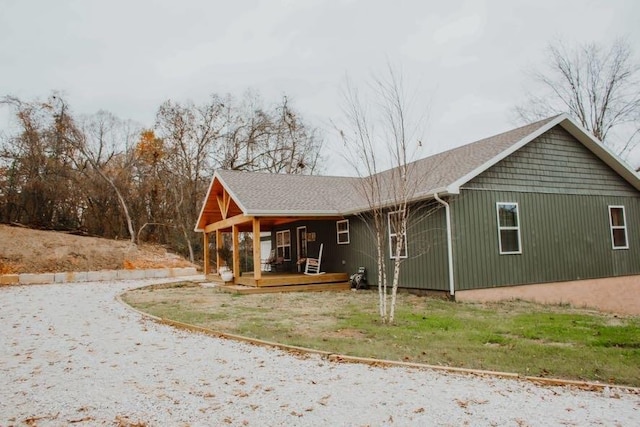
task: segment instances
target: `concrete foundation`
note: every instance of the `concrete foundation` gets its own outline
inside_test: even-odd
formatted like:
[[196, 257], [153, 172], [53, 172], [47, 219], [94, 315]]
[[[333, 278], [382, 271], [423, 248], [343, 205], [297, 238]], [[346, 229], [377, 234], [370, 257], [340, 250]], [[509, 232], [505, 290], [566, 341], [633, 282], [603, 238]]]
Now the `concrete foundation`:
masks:
[[472, 290], [456, 291], [455, 297], [456, 301], [481, 302], [492, 302], [518, 299], [546, 304], [569, 304], [576, 307], [596, 309], [602, 311], [628, 315], [640, 315], [640, 275], [611, 278], [595, 279], [502, 287]]

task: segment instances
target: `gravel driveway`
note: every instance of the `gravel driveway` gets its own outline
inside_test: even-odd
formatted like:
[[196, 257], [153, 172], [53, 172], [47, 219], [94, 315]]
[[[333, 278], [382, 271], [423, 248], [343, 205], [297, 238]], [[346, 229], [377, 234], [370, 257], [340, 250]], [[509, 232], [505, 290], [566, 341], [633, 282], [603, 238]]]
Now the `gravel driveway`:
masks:
[[298, 358], [276, 350], [179, 331], [143, 318], [118, 302], [115, 297], [124, 290], [151, 282], [90, 283], [0, 288], [0, 425], [189, 425], [193, 426], [228, 425], [248, 426], [283, 425], [423, 426], [428, 425], [640, 425], [640, 396], [608, 389], [603, 392], [588, 392], [559, 387], [539, 387], [527, 382], [450, 374], [401, 368], [377, 368], [361, 365], [330, 363], [318, 357]]

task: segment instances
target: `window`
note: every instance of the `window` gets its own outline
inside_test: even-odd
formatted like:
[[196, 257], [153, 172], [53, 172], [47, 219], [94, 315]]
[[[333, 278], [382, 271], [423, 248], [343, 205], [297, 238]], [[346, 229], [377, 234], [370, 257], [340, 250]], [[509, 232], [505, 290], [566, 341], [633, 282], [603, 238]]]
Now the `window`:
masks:
[[277, 257], [282, 258], [286, 261], [291, 260], [291, 251], [290, 230], [285, 230], [281, 231], [276, 231], [276, 237]]
[[337, 234], [337, 244], [350, 244], [349, 225], [349, 220], [341, 220], [336, 222]]
[[400, 250], [399, 258], [407, 258], [407, 245], [406, 230], [404, 230], [403, 223], [406, 219], [403, 211], [397, 211], [388, 213], [389, 234], [390, 258], [395, 260], [398, 238], [402, 237], [403, 244]]
[[609, 206], [609, 213], [612, 244], [612, 249], [629, 249], [628, 245], [625, 212], [624, 211], [624, 206]]
[[500, 254], [522, 254], [521, 250], [520, 227], [518, 205], [517, 203], [509, 202], [497, 202], [497, 209], [498, 231], [499, 248]]

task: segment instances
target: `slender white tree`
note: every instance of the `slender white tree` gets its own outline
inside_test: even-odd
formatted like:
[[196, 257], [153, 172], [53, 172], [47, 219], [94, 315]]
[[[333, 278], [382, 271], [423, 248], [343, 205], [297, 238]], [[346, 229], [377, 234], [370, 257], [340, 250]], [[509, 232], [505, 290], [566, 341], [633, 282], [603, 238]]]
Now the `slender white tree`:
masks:
[[[393, 323], [395, 318], [396, 297], [400, 280], [401, 264], [407, 257], [407, 233], [412, 217], [426, 216], [432, 212], [434, 204], [413, 204], [416, 192], [424, 181], [433, 171], [420, 170], [414, 161], [422, 149], [424, 114], [416, 115], [414, 98], [407, 94], [402, 76], [389, 65], [385, 77], [373, 77], [369, 83], [365, 95], [348, 80], [344, 93], [343, 112], [346, 120], [345, 129], [337, 127], [346, 148], [346, 158], [360, 179], [354, 181], [358, 192], [367, 205], [361, 216], [373, 236], [375, 244], [379, 301], [379, 313], [383, 323]], [[392, 274], [387, 273], [387, 258], [392, 260]], [[389, 256], [386, 250], [387, 238], [389, 242]]]

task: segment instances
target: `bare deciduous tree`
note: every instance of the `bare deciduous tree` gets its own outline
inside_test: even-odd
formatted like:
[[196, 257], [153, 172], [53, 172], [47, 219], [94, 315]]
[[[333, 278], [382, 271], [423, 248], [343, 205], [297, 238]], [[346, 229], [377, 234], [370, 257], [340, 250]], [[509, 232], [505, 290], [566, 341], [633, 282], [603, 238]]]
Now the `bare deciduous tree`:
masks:
[[[367, 99], [363, 101], [360, 91], [348, 82], [343, 109], [347, 123], [347, 130], [338, 129], [347, 149], [347, 159], [360, 178], [356, 183], [358, 193], [366, 201], [367, 209], [361, 216], [373, 236], [375, 244], [380, 318], [385, 323], [393, 323], [395, 318], [396, 297], [400, 280], [401, 264], [408, 257], [406, 237], [412, 218], [429, 216], [437, 205], [426, 203], [415, 203], [414, 197], [424, 181], [433, 171], [420, 170], [414, 161], [422, 146], [422, 117], [414, 117], [414, 104], [405, 90], [402, 77], [389, 66], [387, 76], [383, 78], [374, 78], [368, 88]], [[389, 287], [385, 249], [388, 236], [392, 263], [391, 282]], [[383, 167], [389, 168], [382, 172]]]
[[221, 97], [214, 94], [203, 105], [166, 101], [159, 107], [154, 128], [146, 130], [103, 111], [93, 115], [76, 117], [62, 96], [55, 94], [45, 101], [25, 101], [9, 96], [0, 98], [0, 107], [9, 108], [14, 115], [14, 128], [0, 133], [0, 222], [17, 222], [36, 227], [80, 231], [111, 238], [128, 234], [133, 243], [142, 238], [164, 244], [194, 260], [202, 240], [191, 230], [214, 170], [220, 168], [279, 173], [312, 173], [317, 170], [321, 143], [315, 129], [308, 127], [286, 100], [270, 109], [263, 108], [258, 95], [248, 93], [240, 107], [232, 96]]
[[515, 109], [517, 116], [526, 122], [530, 122], [556, 114], [566, 112], [577, 118], [583, 126], [597, 138], [611, 147], [621, 156], [627, 155], [640, 141], [640, 69], [637, 63], [633, 60], [631, 48], [626, 41], [620, 39], [606, 47], [592, 43], [574, 46], [569, 46], [561, 41], [548, 46], [546, 67], [532, 72], [532, 79], [536, 85], [535, 89], [528, 93], [526, 101]]

